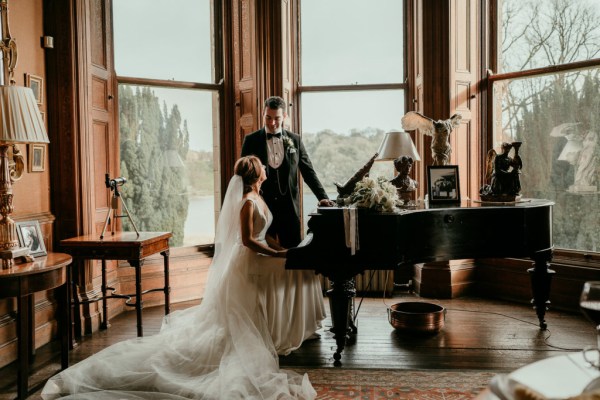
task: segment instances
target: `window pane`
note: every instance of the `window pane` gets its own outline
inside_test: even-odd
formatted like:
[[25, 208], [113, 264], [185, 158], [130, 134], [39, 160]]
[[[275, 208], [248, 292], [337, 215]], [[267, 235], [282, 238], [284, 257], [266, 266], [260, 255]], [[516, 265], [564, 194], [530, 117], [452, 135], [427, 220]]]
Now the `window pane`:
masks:
[[499, 151], [501, 142], [521, 141], [523, 144], [519, 153], [523, 161], [521, 180], [523, 197], [551, 199], [555, 201], [553, 216], [553, 236], [556, 247], [586, 251], [600, 251], [600, 198], [599, 194], [600, 156], [600, 68], [505, 82], [496, 82], [494, 89], [497, 122], [495, 122], [494, 143], [495, 150]]
[[211, 43], [211, 0], [173, 0], [167, 3], [157, 0], [113, 0], [113, 12], [115, 63], [116, 75], [144, 78], [207, 83], [213, 83]]
[[[142, 231], [173, 231], [172, 247], [212, 243], [214, 239], [215, 199], [215, 163], [212, 150], [218, 138], [213, 122], [217, 120], [215, 113], [218, 102], [217, 94], [209, 91], [170, 89], [128, 85], [119, 85], [120, 138], [120, 173], [129, 180], [123, 187], [123, 197], [137, 227]], [[133, 230], [127, 220], [123, 218], [124, 230]]]
[[404, 81], [403, 59], [403, 0], [301, 0], [301, 57], [302, 85], [360, 84], [379, 83], [399, 83]]
[[[399, 130], [401, 126], [401, 118], [404, 113], [404, 91], [398, 90], [381, 91], [303, 93], [302, 98], [302, 139], [320, 180], [331, 199], [335, 199], [338, 195], [333, 182], [344, 183], [373, 156], [378, 149], [386, 132], [393, 129]], [[375, 162], [371, 170], [371, 176], [383, 175], [392, 178], [394, 173], [393, 163], [389, 161]], [[308, 186], [304, 185], [303, 191], [304, 199], [304, 221], [307, 222], [307, 214], [316, 208], [317, 201]]]
[[502, 52], [500, 63], [501, 72], [510, 72], [580, 61], [600, 57], [600, 2], [596, 0], [554, 0], [550, 1], [528, 0], [497, 0], [502, 4], [500, 37]]

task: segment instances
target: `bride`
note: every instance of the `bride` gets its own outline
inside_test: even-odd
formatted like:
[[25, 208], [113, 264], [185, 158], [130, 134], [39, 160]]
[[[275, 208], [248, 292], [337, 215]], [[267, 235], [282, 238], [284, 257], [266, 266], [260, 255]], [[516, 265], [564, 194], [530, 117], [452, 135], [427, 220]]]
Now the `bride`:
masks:
[[[266, 175], [260, 160], [252, 155], [238, 160], [235, 165], [235, 174], [228, 186], [216, 231], [214, 259], [211, 265], [205, 294], [201, 304], [166, 316], [160, 331], [157, 335], [127, 340], [111, 346], [52, 377], [41, 392], [44, 400], [60, 398], [79, 399], [271, 399], [313, 399], [317, 396], [307, 376], [279, 369], [277, 353], [287, 354], [316, 332], [325, 316], [320, 283], [312, 271], [285, 271], [284, 266], [286, 250], [276, 250], [268, 246], [265, 233], [273, 217], [259, 193]], [[278, 349], [272, 337], [272, 332], [277, 334]], [[276, 307], [266, 301], [279, 301]], [[284, 325], [289, 324], [289, 332], [284, 332]]]

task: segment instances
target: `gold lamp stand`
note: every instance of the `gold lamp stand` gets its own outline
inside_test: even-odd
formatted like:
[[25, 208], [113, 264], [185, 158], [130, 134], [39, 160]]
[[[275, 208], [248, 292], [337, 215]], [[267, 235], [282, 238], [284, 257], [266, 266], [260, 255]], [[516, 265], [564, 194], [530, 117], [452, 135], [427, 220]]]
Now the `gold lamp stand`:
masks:
[[2, 269], [7, 269], [13, 267], [13, 260], [20, 257], [26, 258], [28, 260], [33, 259], [29, 254], [29, 247], [19, 247], [17, 231], [15, 222], [10, 216], [13, 210], [13, 200], [12, 183], [20, 178], [22, 174], [24, 164], [22, 155], [15, 145], [13, 145], [13, 158], [15, 167], [11, 169], [9, 161], [9, 145], [5, 144], [0, 144], [0, 213], [1, 217], [0, 222], [0, 258], [2, 261]]
[[[29, 260], [33, 259], [29, 254], [30, 249], [26, 247], [20, 247], [15, 222], [10, 216], [13, 211], [13, 195], [12, 184], [21, 178], [24, 168], [23, 156], [17, 147], [17, 143], [49, 143], [48, 136], [35, 98], [32, 89], [15, 85], [13, 74], [17, 59], [17, 48], [15, 40], [11, 37], [8, 22], [8, 0], [0, 0], [0, 9], [3, 32], [0, 48], [3, 60], [3, 85], [0, 85], [0, 250], [2, 269], [12, 268], [15, 259], [22, 258]], [[12, 152], [12, 163], [9, 159]]]

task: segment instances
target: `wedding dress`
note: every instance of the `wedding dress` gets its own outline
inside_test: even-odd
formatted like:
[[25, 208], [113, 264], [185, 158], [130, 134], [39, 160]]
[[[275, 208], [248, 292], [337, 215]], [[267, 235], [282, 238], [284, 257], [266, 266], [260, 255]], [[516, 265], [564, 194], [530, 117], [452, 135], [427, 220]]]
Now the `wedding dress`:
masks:
[[[298, 348], [306, 340], [316, 337], [315, 332], [322, 327], [321, 322], [325, 317], [322, 288], [318, 276], [311, 270], [285, 270], [283, 265], [279, 265], [274, 271], [266, 275], [259, 275], [258, 280], [260, 304], [264, 311], [271, 338], [279, 355], [287, 355]], [[285, 259], [275, 259], [283, 261]]]
[[[307, 376], [279, 369], [277, 350], [271, 335], [272, 331], [280, 335], [276, 339], [284, 352], [289, 352], [318, 327], [323, 316], [322, 295], [308, 280], [299, 285], [296, 292], [284, 293], [294, 279], [305, 278], [307, 274], [287, 273], [283, 269], [284, 259], [261, 255], [242, 245], [240, 237], [240, 215], [243, 185], [241, 177], [236, 175], [230, 181], [216, 231], [215, 252], [202, 304], [166, 316], [159, 334], [125, 341], [111, 346], [52, 377], [46, 384], [41, 397], [46, 400], [59, 398], [76, 399], [204, 399], [208, 400], [233, 399], [313, 399], [317, 396]], [[255, 204], [253, 216], [255, 236], [263, 241], [272, 217], [269, 212]], [[288, 334], [295, 340], [286, 340], [285, 324], [292, 324]], [[295, 304], [291, 300], [302, 299], [306, 295], [307, 305]], [[275, 299], [283, 302], [277, 305], [269, 304]], [[275, 282], [280, 277], [289, 278], [280, 283]], [[307, 315], [292, 315], [300, 311]]]

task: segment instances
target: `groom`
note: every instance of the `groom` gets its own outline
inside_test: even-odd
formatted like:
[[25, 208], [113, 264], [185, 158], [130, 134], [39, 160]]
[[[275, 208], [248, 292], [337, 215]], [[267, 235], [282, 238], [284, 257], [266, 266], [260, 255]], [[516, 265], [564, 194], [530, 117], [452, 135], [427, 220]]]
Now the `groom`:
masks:
[[242, 147], [242, 156], [253, 155], [258, 156], [267, 169], [267, 179], [262, 185], [262, 194], [273, 215], [273, 222], [270, 227], [268, 233], [277, 240], [283, 248], [295, 247], [301, 242], [301, 236], [298, 169], [302, 177], [319, 201], [319, 206], [333, 206], [334, 203], [330, 201], [317, 176], [299, 135], [283, 129], [283, 123], [287, 117], [285, 101], [280, 97], [274, 96], [269, 98], [264, 102], [263, 118], [264, 128], [246, 135]]

